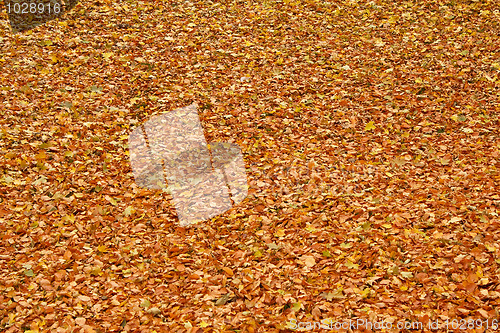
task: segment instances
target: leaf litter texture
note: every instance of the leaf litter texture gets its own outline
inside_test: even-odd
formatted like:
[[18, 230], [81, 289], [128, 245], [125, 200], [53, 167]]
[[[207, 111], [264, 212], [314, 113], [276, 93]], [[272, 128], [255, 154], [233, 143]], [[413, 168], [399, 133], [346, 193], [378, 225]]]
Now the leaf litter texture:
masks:
[[[2, 15], [0, 69], [0, 327], [7, 332], [136, 332], [286, 332], [289, 320], [304, 322], [358, 318], [389, 322], [479, 318], [492, 320], [498, 316], [499, 130], [499, 13], [494, 1], [458, 1], [330, 1], [179, 1], [81, 2], [61, 17], [30, 30], [12, 35], [5, 11]], [[234, 142], [241, 147], [248, 170], [249, 196], [237, 207], [194, 228], [179, 228], [170, 194], [136, 187], [130, 167], [127, 144], [128, 134], [152, 116], [197, 102], [207, 141]]]

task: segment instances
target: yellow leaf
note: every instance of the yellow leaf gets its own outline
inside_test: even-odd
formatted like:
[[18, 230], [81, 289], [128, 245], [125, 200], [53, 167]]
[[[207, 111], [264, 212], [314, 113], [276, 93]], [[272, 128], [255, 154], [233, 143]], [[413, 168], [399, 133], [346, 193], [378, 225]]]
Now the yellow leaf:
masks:
[[107, 247], [104, 245], [99, 245], [97, 249], [99, 252], [103, 253], [107, 252]]
[[24, 169], [28, 167], [28, 163], [24, 160], [17, 160], [19, 164], [21, 169]]
[[484, 244], [486, 248], [489, 252], [494, 252], [496, 251], [496, 247], [495, 247], [490, 244], [486, 243]]
[[117, 204], [116, 200], [108, 196], [105, 196], [105, 199], [109, 202], [114, 206], [118, 205]]
[[361, 293], [360, 291], [360, 295], [363, 297], [361, 298], [367, 298], [370, 294], [370, 290], [369, 288], [365, 288]]
[[348, 260], [347, 261], [345, 265], [348, 268], [358, 269], [359, 265], [358, 264], [354, 264], [352, 261]]
[[28, 269], [30, 270], [25, 270], [24, 273], [26, 276], [33, 277], [34, 275], [34, 271], [33, 273], [32, 269]]
[[113, 52], [106, 52], [108, 53], [103, 53], [103, 57], [107, 60], [108, 59], [112, 56], [113, 56]]
[[209, 326], [209, 324], [207, 322], [203, 321], [198, 325], [202, 328], [204, 328]]
[[70, 223], [74, 223], [75, 221], [75, 216], [72, 214], [68, 215], [66, 215], [61, 218], [62, 221], [65, 222]]
[[96, 266], [91, 269], [90, 274], [94, 276], [98, 276], [103, 275], [102, 271], [100, 267]]
[[442, 158], [438, 161], [443, 165], [449, 165], [450, 161], [449, 159]]
[[484, 74], [485, 77], [488, 81], [493, 82], [496, 80], [496, 78], [492, 78], [488, 75], [485, 73]]
[[388, 23], [396, 23], [398, 21], [398, 17], [396, 16], [391, 16], [389, 20], [388, 19]]
[[124, 215], [128, 217], [128, 216], [132, 215], [135, 211], [134, 207], [130, 206], [129, 206], [125, 209], [124, 214]]
[[370, 122], [366, 124], [365, 129], [365, 131], [372, 130], [376, 128], [373, 121], [370, 121]]
[[479, 265], [477, 268], [476, 275], [480, 278], [482, 278], [484, 273], [483, 272], [483, 271]]
[[278, 229], [274, 234], [274, 236], [278, 237], [282, 237], [286, 235], [285, 234], [284, 229]]
[[150, 301], [146, 299], [144, 299], [140, 305], [141, 307], [145, 308], [149, 308], [151, 305]]
[[305, 229], [310, 232], [316, 232], [317, 230], [317, 229], [311, 226], [307, 226]]
[[300, 302], [296, 302], [298, 303], [293, 303], [292, 307], [291, 307], [293, 311], [297, 312], [298, 311], [300, 310], [302, 306]]

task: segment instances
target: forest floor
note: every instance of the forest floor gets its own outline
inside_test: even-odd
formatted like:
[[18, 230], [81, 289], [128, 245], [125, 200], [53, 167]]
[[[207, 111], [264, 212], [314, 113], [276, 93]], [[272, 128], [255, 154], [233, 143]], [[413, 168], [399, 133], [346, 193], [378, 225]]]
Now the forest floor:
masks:
[[[300, 329], [320, 330], [317, 325], [363, 331], [351, 322], [382, 325], [388, 331], [405, 331], [404, 325], [426, 331], [465, 328], [479, 332], [495, 329], [500, 301], [500, 183], [500, 88], [500, 13], [494, 1], [321, 1], [317, 0], [249, 1], [101, 1], [82, 1], [64, 16], [28, 31], [12, 34], [5, 9], [0, 20], [0, 326], [2, 332], [286, 332]], [[228, 212], [192, 227], [180, 228], [170, 196], [162, 191], [142, 189], [135, 184], [128, 155], [128, 134], [152, 116], [197, 102], [207, 141], [234, 142], [241, 148], [247, 169], [249, 192], [247, 198]]]

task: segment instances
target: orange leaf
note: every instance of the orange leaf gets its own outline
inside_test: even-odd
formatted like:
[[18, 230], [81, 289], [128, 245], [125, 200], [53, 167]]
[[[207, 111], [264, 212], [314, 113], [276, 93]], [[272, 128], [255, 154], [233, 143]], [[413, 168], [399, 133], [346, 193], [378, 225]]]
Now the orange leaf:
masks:
[[221, 268], [225, 271], [228, 276], [233, 276], [234, 274], [233, 272], [230, 268], [226, 267]]
[[63, 256], [63, 259], [68, 260], [70, 260], [72, 256], [72, 254], [70, 250], [66, 250]]

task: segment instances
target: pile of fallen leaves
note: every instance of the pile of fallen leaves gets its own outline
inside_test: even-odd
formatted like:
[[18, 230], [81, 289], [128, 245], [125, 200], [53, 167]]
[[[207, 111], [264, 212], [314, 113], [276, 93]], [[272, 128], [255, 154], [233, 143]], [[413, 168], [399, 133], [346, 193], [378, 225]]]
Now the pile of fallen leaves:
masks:
[[[0, 18], [0, 330], [4, 332], [287, 332], [290, 322], [344, 321], [360, 318], [374, 322], [420, 322], [475, 319], [490, 321], [498, 317], [500, 252], [500, 169], [499, 102], [500, 92], [500, 13], [495, 0], [355, 1], [286, 0], [233, 1], [83, 1], [60, 19], [13, 35], [4, 9]], [[247, 168], [249, 195], [241, 204], [224, 214], [191, 228], [180, 228], [169, 194], [136, 187], [128, 156], [128, 133], [151, 117], [195, 102], [208, 141], [233, 142], [241, 147]]]

